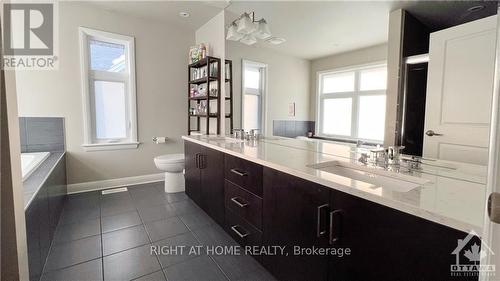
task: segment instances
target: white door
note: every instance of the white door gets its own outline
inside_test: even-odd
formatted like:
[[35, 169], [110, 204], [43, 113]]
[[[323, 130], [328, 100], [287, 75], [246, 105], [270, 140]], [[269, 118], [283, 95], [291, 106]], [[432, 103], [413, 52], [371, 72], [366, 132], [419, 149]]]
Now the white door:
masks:
[[423, 153], [424, 157], [486, 165], [488, 158], [488, 146], [491, 102], [493, 90], [494, 71], [496, 44], [496, 15], [432, 33], [430, 37], [430, 42], [426, 107], [424, 144]]
[[[500, 56], [496, 56], [496, 73], [492, 104], [493, 111], [491, 120], [492, 124], [489, 159], [488, 164], [488, 174], [486, 191], [487, 205], [482, 236], [482, 252], [486, 253], [486, 257], [481, 260], [481, 266], [487, 269], [493, 269], [492, 266], [494, 266], [494, 272], [487, 271], [481, 275], [479, 280], [484, 281], [496, 281], [500, 280]], [[497, 50], [500, 50], [500, 38], [497, 38]], [[500, 34], [500, 29], [497, 29], [497, 34]], [[500, 28], [500, 21], [496, 24]]]

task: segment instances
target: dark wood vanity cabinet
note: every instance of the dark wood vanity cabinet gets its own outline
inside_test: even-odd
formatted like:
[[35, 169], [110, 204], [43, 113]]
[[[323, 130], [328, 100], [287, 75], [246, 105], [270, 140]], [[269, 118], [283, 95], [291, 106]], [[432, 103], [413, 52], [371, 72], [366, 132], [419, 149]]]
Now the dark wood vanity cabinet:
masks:
[[220, 224], [224, 224], [224, 177], [222, 168], [224, 164], [224, 154], [218, 151], [190, 142], [185, 142], [185, 193], [194, 201], [209, 215]]
[[263, 265], [279, 280], [326, 280], [328, 275], [328, 266], [329, 258], [322, 256], [293, 255], [294, 246], [307, 247], [318, 247], [322, 248], [328, 246], [328, 231], [329, 197], [330, 193], [329, 189], [287, 174], [276, 171], [268, 168], [264, 168], [264, 182], [263, 227], [264, 231], [263, 246], [285, 246], [288, 255], [263, 256]]
[[[478, 280], [476, 276], [457, 277], [451, 275], [450, 267], [455, 263], [455, 257], [452, 253], [458, 245], [458, 240], [467, 237], [466, 233], [360, 198], [230, 155], [219, 152], [191, 142], [185, 142], [186, 164], [186, 193], [222, 226], [241, 245], [262, 246], [266, 247], [285, 246], [285, 254], [255, 256], [278, 280]], [[318, 255], [296, 254], [295, 247], [302, 249], [334, 249], [343, 251], [343, 255]]]
[[[287, 246], [289, 256], [263, 256], [263, 265], [275, 276], [281, 280], [477, 280], [477, 277], [461, 277], [451, 276], [450, 268], [455, 262], [455, 256], [451, 254], [457, 246], [458, 239], [464, 239], [468, 234], [366, 200], [307, 181], [297, 177], [264, 167], [263, 245], [267, 246], [280, 245]], [[342, 256], [293, 255], [293, 246], [309, 248], [340, 248], [344, 251]], [[350, 255], [345, 251], [349, 247]]]
[[352, 254], [341, 257], [331, 257], [330, 262], [330, 280], [477, 280], [477, 277], [462, 278], [451, 275], [450, 267], [455, 263], [455, 257], [452, 253], [458, 245], [458, 239], [464, 239], [467, 235], [466, 233], [438, 224], [341, 192], [332, 190], [330, 199], [332, 218], [332, 247], [349, 248]]

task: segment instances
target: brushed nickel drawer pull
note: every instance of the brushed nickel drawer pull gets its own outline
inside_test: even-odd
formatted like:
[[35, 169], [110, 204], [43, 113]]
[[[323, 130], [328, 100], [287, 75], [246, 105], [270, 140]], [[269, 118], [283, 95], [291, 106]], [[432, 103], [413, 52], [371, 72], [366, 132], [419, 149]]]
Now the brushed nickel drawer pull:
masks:
[[244, 238], [249, 235], [249, 233], [245, 231], [245, 233], [240, 232], [238, 229], [238, 227], [242, 228], [244, 230], [243, 228], [238, 225], [235, 225], [230, 228], [241, 238]]
[[[330, 211], [329, 222], [329, 244], [332, 245], [339, 240], [339, 237], [335, 234], [333, 233], [337, 230], [335, 229], [334, 228], [334, 221], [333, 223], [334, 217], [336, 214], [341, 215], [342, 210], [335, 210], [331, 212]], [[336, 227], [340, 228], [340, 225], [336, 226]]]
[[239, 201], [244, 201], [240, 198], [238, 197], [234, 197], [230, 199], [230, 200], [240, 207], [243, 208], [249, 205], [248, 203], [243, 203]]
[[323, 204], [325, 205], [318, 206], [317, 209], [317, 236], [318, 238], [326, 234], [327, 232], [327, 230], [323, 230], [321, 229], [322, 215], [322, 210], [329, 207], [329, 204]]
[[231, 172], [240, 176], [246, 176], [249, 175], [245, 172], [243, 172], [235, 168], [234, 168], [230, 170]]

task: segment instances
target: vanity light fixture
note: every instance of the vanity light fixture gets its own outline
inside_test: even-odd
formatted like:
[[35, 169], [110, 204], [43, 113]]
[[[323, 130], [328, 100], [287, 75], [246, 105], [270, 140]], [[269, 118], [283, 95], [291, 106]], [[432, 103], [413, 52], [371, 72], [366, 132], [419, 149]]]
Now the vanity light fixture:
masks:
[[233, 22], [229, 28], [228, 29], [226, 38], [227, 40], [238, 41], [244, 37], [246, 35], [237, 32], [237, 27], [236, 23]]
[[268, 25], [265, 19], [261, 19], [257, 22], [258, 26], [258, 27], [255, 33], [255, 36], [260, 39], [264, 40], [269, 38], [272, 34], [271, 33]]
[[271, 37], [266, 40], [266, 42], [267, 42], [273, 45], [279, 45], [287, 41], [283, 38], [279, 37]]
[[244, 36], [240, 41], [240, 42], [245, 44], [248, 45], [252, 45], [256, 43], [257, 41], [257, 40], [253, 34], [248, 34]]
[[239, 17], [230, 24], [227, 30], [226, 40], [239, 41], [247, 45], [252, 45], [257, 43], [257, 38], [263, 40], [269, 39], [272, 35], [269, 27], [266, 20], [263, 18], [257, 21], [255, 19], [255, 12], [247, 13], [245, 12]]

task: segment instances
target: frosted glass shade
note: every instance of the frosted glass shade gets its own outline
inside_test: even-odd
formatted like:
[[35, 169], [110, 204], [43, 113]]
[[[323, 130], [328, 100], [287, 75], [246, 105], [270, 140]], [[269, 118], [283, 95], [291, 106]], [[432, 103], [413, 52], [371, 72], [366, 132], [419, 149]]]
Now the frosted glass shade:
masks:
[[238, 24], [237, 31], [238, 33], [245, 34], [247, 35], [252, 33], [258, 29], [250, 17], [248, 13], [244, 13], [243, 15], [238, 21], [237, 26]]
[[263, 19], [262, 19], [257, 22], [258, 26], [256, 32], [254, 33], [257, 38], [264, 40], [268, 38], [272, 35], [268, 25], [266, 21]]
[[237, 28], [236, 24], [232, 24], [228, 29], [226, 39], [229, 40], [234, 41], [238, 41], [244, 37], [244, 34], [242, 34], [237, 32]]
[[246, 35], [240, 40], [240, 42], [245, 44], [248, 45], [252, 45], [256, 43], [257, 41], [257, 40], [254, 35], [250, 34]]

